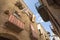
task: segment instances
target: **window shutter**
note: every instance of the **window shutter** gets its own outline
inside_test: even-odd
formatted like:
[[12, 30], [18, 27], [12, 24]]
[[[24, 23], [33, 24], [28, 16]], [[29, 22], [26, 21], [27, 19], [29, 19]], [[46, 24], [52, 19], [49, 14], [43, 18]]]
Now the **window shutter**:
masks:
[[20, 31], [24, 29], [24, 23], [16, 18], [14, 15], [10, 15], [8, 22], [6, 22], [6, 26], [7, 26], [13, 30], [16, 31]]

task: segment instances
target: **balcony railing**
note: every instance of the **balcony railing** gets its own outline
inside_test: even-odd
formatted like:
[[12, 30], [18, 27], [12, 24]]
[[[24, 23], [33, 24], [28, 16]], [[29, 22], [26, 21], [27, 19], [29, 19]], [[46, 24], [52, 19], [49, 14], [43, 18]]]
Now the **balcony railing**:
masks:
[[40, 14], [44, 21], [49, 21], [48, 11], [47, 10], [46, 6], [44, 6], [44, 5], [39, 3], [38, 1], [35, 5], [36, 8], [39, 14]]
[[6, 22], [6, 26], [13, 31], [14, 29], [14, 31], [18, 31], [18, 32], [24, 29], [24, 23], [16, 18], [14, 15], [10, 15], [8, 22]]

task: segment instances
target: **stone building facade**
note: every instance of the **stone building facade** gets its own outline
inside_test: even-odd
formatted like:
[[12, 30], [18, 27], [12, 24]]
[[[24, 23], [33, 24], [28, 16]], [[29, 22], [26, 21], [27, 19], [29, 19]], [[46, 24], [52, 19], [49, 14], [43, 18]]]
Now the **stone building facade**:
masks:
[[39, 4], [40, 4], [38, 7], [36, 3], [36, 7], [39, 13], [45, 22], [50, 21], [53, 27], [52, 31], [57, 35], [60, 37], [60, 0], [39, 0]]
[[0, 0], [0, 40], [40, 40], [41, 38], [40, 39], [39, 34], [40, 34], [37, 28], [37, 23], [35, 21], [35, 15], [31, 12], [23, 1], [24, 0]]
[[49, 36], [50, 35], [43, 27], [39, 22], [37, 25], [40, 35], [39, 33], [39, 35], [41, 39], [42, 40], [49, 40], [50, 39]]

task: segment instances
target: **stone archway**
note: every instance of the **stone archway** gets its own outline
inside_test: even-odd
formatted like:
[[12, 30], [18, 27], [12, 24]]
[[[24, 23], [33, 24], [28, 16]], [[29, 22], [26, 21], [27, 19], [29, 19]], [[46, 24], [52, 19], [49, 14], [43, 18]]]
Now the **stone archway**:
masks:
[[0, 40], [17, 40], [19, 39], [15, 36], [7, 33], [0, 33]]

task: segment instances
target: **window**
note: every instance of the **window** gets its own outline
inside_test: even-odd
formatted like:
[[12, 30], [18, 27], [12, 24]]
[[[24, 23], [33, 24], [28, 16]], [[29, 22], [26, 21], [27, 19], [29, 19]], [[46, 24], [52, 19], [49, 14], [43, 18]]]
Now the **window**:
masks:
[[28, 15], [31, 21], [32, 21], [32, 15], [29, 11], [28, 14], [30, 15]]
[[19, 2], [18, 1], [15, 5], [21, 10], [23, 9], [23, 7], [21, 3]]
[[9, 10], [4, 11], [5, 14], [8, 15], [9, 15]]
[[56, 4], [60, 6], [60, 0], [53, 0]]
[[47, 0], [48, 4], [51, 5], [55, 4], [54, 0]]
[[13, 15], [17, 18], [21, 17], [20, 16], [16, 10]]

